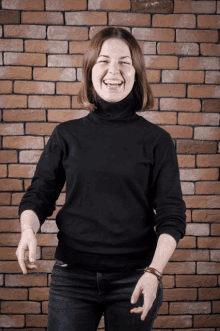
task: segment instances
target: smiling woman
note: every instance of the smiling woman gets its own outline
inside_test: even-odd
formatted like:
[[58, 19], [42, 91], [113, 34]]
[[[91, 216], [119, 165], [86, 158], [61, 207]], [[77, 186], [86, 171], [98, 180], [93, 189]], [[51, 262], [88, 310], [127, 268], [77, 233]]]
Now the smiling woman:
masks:
[[117, 102], [122, 100], [130, 93], [133, 87], [136, 103], [136, 111], [144, 111], [153, 108], [154, 102], [152, 91], [147, 79], [144, 57], [140, 47], [136, 39], [128, 32], [124, 29], [111, 27], [102, 30], [95, 35], [91, 41], [87, 51], [84, 56], [83, 65], [83, 77], [81, 87], [78, 94], [78, 101], [86, 110], [93, 111], [96, 109], [97, 95], [106, 101], [111, 102]]

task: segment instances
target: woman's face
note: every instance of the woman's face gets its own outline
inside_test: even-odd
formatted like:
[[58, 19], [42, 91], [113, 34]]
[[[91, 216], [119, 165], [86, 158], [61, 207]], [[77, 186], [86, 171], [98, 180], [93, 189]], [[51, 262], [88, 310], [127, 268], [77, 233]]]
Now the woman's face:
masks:
[[105, 41], [102, 46], [99, 56], [95, 64], [92, 69], [92, 82], [95, 90], [100, 97], [105, 100], [109, 102], [117, 102], [123, 100], [131, 91], [133, 87], [135, 79], [135, 70], [133, 66], [132, 61], [131, 54], [129, 48], [125, 42], [119, 39], [112, 38]]

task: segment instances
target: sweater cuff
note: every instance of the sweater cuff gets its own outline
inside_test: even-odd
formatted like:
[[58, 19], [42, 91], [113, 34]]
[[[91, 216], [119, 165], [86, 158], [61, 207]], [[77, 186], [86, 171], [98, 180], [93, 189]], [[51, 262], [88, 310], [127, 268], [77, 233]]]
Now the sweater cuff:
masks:
[[161, 234], [165, 233], [171, 235], [176, 241], [178, 246], [179, 241], [182, 237], [181, 233], [172, 227], [168, 227], [164, 226], [165, 227], [162, 227], [158, 233], [158, 238]]

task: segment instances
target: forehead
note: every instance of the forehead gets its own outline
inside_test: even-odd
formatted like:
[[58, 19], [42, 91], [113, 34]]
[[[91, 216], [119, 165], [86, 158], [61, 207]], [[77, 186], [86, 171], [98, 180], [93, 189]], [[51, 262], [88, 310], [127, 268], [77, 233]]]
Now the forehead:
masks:
[[126, 55], [131, 57], [130, 49], [129, 48], [127, 44], [122, 40], [114, 38], [112, 38], [105, 41], [102, 46], [99, 56], [102, 55], [110, 55], [114, 56], [115, 55], [122, 56], [126, 56]]

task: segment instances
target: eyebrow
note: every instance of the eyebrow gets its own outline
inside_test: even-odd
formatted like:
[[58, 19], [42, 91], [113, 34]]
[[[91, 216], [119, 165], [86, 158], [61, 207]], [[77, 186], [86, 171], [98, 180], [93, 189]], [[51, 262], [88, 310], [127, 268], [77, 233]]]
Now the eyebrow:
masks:
[[[122, 56], [121, 58], [120, 56], [120, 60], [122, 58], [126, 58], [127, 57], [132, 58], [129, 56]], [[107, 57], [109, 58], [109, 56], [105, 55], [99, 55], [100, 58], [100, 56]]]

